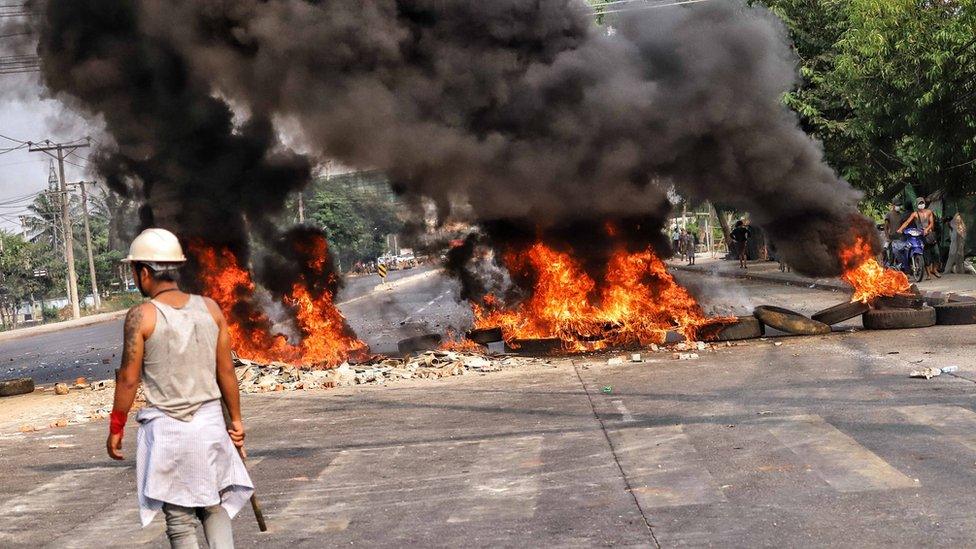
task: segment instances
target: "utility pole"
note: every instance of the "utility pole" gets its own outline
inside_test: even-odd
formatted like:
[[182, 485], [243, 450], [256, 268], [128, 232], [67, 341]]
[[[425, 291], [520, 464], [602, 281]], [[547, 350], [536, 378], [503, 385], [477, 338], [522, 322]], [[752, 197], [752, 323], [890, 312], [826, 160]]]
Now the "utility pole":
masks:
[[[68, 194], [64, 168], [64, 160], [66, 153], [69, 154], [80, 148], [85, 148], [89, 146], [88, 141], [81, 143], [53, 143], [49, 139], [42, 144], [28, 143], [28, 151], [33, 152], [42, 152], [58, 160], [59, 174], [59, 188], [62, 196], [61, 211], [67, 268], [68, 288], [72, 311], [72, 318], [77, 319], [81, 317], [74, 261], [73, 241], [68, 204]], [[56, 155], [51, 153], [56, 151]]]
[[95, 309], [99, 310], [101, 306], [100, 297], [96, 279], [96, 273], [93, 255], [93, 247], [91, 237], [89, 222], [89, 213], [87, 203], [87, 198], [86, 185], [92, 184], [92, 182], [80, 181], [72, 185], [79, 185], [81, 192], [83, 214], [83, 223], [86, 241], [89, 271], [91, 281], [91, 285]]
[[303, 196], [303, 192], [299, 190], [298, 199], [298, 217], [299, 223], [305, 223], [304, 207]]

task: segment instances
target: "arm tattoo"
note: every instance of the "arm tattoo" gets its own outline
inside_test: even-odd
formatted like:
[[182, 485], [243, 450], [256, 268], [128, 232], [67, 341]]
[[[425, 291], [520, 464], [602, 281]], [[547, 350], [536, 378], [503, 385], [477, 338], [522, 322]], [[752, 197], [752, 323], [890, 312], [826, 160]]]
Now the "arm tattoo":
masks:
[[143, 314], [141, 306], [136, 306], [127, 313], [124, 325], [124, 333], [123, 354], [120, 366], [124, 367], [132, 360], [134, 349], [140, 330]]

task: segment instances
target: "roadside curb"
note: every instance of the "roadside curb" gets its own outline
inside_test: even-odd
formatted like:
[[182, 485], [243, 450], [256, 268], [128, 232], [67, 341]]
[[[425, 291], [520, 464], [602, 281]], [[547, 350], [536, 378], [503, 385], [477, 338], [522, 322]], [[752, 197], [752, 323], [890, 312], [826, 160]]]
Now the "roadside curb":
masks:
[[0, 332], [0, 342], [26, 337], [56, 332], [63, 330], [87, 326], [100, 323], [114, 320], [124, 317], [128, 311], [126, 310], [122, 310], [113, 312], [96, 314], [88, 316], [75, 320], [71, 320], [18, 329], [2, 332]]
[[[753, 280], [791, 286], [803, 286], [822, 290], [851, 292], [851, 287], [844, 282], [815, 279], [805, 280], [789, 279], [765, 273], [759, 274], [718, 269], [701, 268], [694, 266], [672, 264], [670, 267], [677, 270], [701, 274], [733, 278]], [[969, 296], [935, 290], [920, 290], [923, 298], [929, 305], [947, 302], [965, 302], [976, 301], [976, 297]]]

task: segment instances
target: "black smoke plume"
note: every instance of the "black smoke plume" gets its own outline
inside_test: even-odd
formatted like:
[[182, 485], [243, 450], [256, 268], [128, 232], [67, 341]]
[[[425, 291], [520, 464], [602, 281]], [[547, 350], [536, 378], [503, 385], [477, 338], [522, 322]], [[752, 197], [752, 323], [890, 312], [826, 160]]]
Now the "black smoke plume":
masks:
[[[94, 169], [116, 193], [142, 200], [140, 222], [143, 227], [156, 226], [171, 229], [194, 251], [204, 247], [230, 250], [242, 266], [251, 262], [251, 236], [266, 244], [261, 262], [276, 266], [258, 269], [259, 278], [274, 295], [285, 295], [302, 273], [299, 265], [280, 269], [287, 252], [309, 240], [309, 228], [282, 234], [273, 220], [281, 211], [289, 194], [302, 188], [310, 181], [312, 165], [308, 158], [285, 149], [279, 141], [269, 112], [253, 111], [238, 125], [228, 101], [216, 96], [213, 83], [194, 70], [184, 50], [165, 38], [146, 33], [142, 1], [74, 0], [70, 2], [39, 2], [32, 25], [38, 33], [43, 81], [52, 93], [72, 107], [101, 118], [114, 143], [104, 143], [91, 158]], [[259, 306], [253, 296], [242, 296], [236, 306], [241, 321], [262, 316], [253, 314]], [[197, 262], [191, 258], [189, 284], [197, 280]], [[330, 275], [328, 284], [334, 285], [337, 279]]]
[[795, 66], [781, 23], [764, 10], [719, 0], [698, 6], [650, 10], [621, 15], [612, 35], [594, 24], [591, 12], [578, 0], [524, 1], [367, 0], [358, 2], [156, 0], [142, 3], [146, 32], [184, 52], [196, 74], [210, 79], [215, 89], [258, 112], [274, 112], [297, 120], [313, 149], [349, 165], [383, 169], [406, 195], [431, 197], [445, 213], [454, 199], [467, 199], [479, 221], [518, 220], [525, 226], [540, 227], [658, 215], [665, 192], [672, 185], [688, 198], [713, 200], [751, 213], [754, 221], [771, 231], [783, 256], [799, 271], [819, 275], [840, 273], [837, 251], [857, 233], [877, 244], [870, 222], [857, 215], [858, 194], [823, 162], [821, 149], [802, 132], [780, 98], [795, 82]]
[[[41, 47], [47, 81], [55, 91], [79, 98], [88, 110], [104, 115], [120, 151], [106, 156], [108, 171], [155, 181], [146, 198], [155, 217], [178, 218], [191, 229], [230, 213], [230, 234], [241, 234], [241, 217], [255, 225], [305, 179], [306, 159], [276, 152], [269, 123], [275, 116], [295, 123], [312, 151], [350, 166], [383, 170], [407, 198], [430, 197], [445, 215], [457, 200], [466, 201], [492, 242], [503, 242], [511, 232], [494, 227], [518, 227], [517, 234], [560, 234], [559, 243], [578, 251], [600, 249], [590, 228], [611, 220], [642, 219], [642, 231], [624, 236], [628, 243], [661, 226], [667, 214], [666, 194], [671, 187], [690, 199], [708, 199], [746, 211], [771, 233], [783, 258], [801, 272], [816, 275], [839, 274], [838, 251], [858, 234], [878, 246], [871, 223], [856, 212], [858, 194], [823, 162], [821, 149], [798, 128], [795, 116], [782, 105], [781, 96], [794, 85], [795, 65], [782, 24], [766, 11], [729, 0], [620, 14], [612, 34], [594, 24], [592, 13], [580, 0], [361, 0], [356, 2], [287, 0], [146, 0], [139, 2], [72, 2], [48, 9]], [[249, 146], [248, 131], [235, 132], [223, 97], [245, 111], [260, 145]], [[196, 210], [195, 198], [217, 189], [221, 204]], [[226, 157], [233, 159], [225, 169], [208, 164]]]

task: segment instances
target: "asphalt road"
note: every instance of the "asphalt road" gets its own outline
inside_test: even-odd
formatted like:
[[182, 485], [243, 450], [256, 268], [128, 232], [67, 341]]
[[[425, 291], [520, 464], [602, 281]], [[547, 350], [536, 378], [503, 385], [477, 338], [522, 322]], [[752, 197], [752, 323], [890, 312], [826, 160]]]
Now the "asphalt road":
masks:
[[[468, 308], [455, 303], [457, 292], [453, 284], [433, 266], [390, 272], [384, 285], [376, 275], [348, 278], [337, 299], [343, 312], [357, 333], [378, 352], [395, 352], [397, 340], [429, 330], [441, 331], [452, 324], [465, 325], [471, 321]], [[97, 324], [0, 342], [0, 378], [33, 377], [38, 384], [69, 380], [82, 376], [92, 379], [112, 378], [121, 361], [122, 318]]]
[[[233, 522], [239, 547], [381, 546], [486, 547], [490, 546], [789, 547], [976, 546], [976, 495], [971, 488], [976, 478], [976, 364], [972, 326], [946, 327], [919, 330], [874, 332], [840, 329], [827, 336], [766, 338], [704, 352], [699, 360], [676, 360], [670, 352], [644, 353], [645, 362], [610, 365], [607, 354], [553, 360], [551, 364], [489, 374], [333, 390], [244, 396], [252, 472], [271, 530], [260, 535], [248, 508]], [[104, 458], [104, 422], [0, 438], [0, 547], [166, 546], [161, 519], [139, 530], [136, 513], [132, 433], [124, 441], [130, 460], [116, 464]], [[730, 301], [709, 306], [744, 309], [767, 301], [811, 312], [844, 299], [833, 292], [739, 281], [682, 278], [686, 284]], [[960, 372], [927, 380], [909, 379], [910, 369], [958, 364]]]

